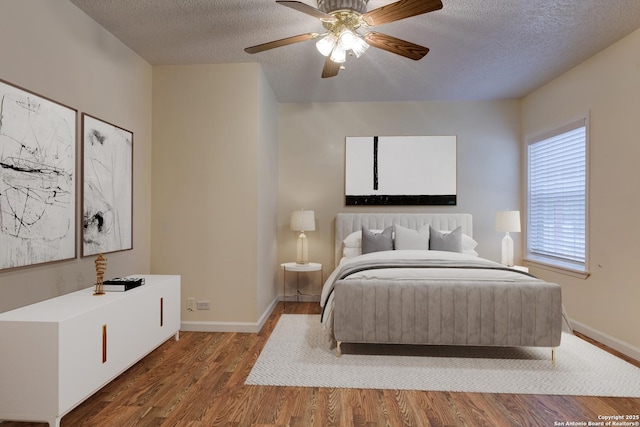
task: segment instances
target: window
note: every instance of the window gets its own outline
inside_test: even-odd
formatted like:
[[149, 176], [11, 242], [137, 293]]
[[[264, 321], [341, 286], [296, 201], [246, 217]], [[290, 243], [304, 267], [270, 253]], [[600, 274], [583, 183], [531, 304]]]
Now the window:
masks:
[[587, 273], [587, 130], [586, 119], [582, 119], [554, 131], [528, 140], [528, 173], [526, 258], [531, 261], [583, 273]]

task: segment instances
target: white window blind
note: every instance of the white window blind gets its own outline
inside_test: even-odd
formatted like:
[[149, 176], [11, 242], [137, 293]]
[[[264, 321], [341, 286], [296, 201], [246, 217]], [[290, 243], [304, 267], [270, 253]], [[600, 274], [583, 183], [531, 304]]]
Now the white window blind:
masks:
[[586, 257], [587, 155], [587, 143], [586, 120], [581, 120], [530, 142], [528, 148], [528, 210], [527, 233], [527, 255], [532, 259], [562, 267], [568, 265], [584, 271], [586, 267]]

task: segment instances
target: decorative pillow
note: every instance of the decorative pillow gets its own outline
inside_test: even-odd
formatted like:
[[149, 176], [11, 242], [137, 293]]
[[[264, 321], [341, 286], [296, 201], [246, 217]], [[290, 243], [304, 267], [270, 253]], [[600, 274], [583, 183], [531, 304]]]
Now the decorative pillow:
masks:
[[394, 223], [394, 249], [399, 250], [429, 250], [429, 229], [426, 225], [419, 230], [415, 230], [404, 227]]
[[447, 233], [444, 233], [434, 229], [430, 225], [430, 249], [435, 250], [455, 252], [463, 252], [462, 243], [462, 231], [461, 227], [458, 227], [452, 231]]
[[[361, 230], [359, 230], [349, 234], [343, 241], [344, 247], [347, 248], [361, 248], [362, 244], [362, 234]], [[376, 233], [380, 233], [384, 230], [378, 230], [374, 229], [370, 232]]]
[[362, 226], [362, 254], [380, 251], [393, 250], [393, 227], [388, 227], [381, 233], [375, 233]]

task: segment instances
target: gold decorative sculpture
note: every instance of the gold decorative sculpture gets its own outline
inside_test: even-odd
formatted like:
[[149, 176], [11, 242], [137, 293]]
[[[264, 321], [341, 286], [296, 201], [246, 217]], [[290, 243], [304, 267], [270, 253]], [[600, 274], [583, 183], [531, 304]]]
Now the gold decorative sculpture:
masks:
[[105, 293], [103, 289], [103, 281], [105, 270], [106, 272], [107, 259], [100, 253], [97, 257], [95, 261], [95, 265], [97, 277], [96, 286], [95, 291], [93, 295], [104, 295]]

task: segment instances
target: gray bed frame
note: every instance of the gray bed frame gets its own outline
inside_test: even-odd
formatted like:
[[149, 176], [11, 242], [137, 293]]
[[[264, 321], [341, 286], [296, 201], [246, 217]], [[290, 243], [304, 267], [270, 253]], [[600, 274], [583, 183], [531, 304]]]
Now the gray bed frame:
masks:
[[[548, 347], [552, 349], [552, 360], [555, 364], [555, 349], [560, 343], [562, 331], [562, 313], [561, 290], [559, 285], [532, 278], [507, 287], [503, 282], [478, 284], [471, 281], [427, 283], [419, 280], [403, 280], [401, 284], [375, 279], [338, 280], [335, 285], [333, 330], [339, 356], [341, 343], [375, 343], [396, 344]], [[336, 216], [335, 234], [336, 266], [342, 254], [342, 243], [345, 237], [365, 226], [369, 229], [382, 229], [397, 224], [414, 229], [429, 225], [441, 230], [452, 230], [460, 225], [464, 234], [472, 236], [472, 215], [463, 213], [445, 214], [431, 214], [341, 213]]]

